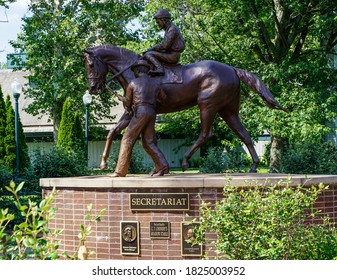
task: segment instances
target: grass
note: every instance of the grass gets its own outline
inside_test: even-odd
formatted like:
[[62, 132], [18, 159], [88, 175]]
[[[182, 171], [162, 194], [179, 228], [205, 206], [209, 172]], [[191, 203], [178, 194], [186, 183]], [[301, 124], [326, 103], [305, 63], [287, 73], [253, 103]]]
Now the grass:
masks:
[[191, 168], [187, 169], [184, 173], [181, 168], [170, 168], [170, 174], [196, 174], [200, 172], [199, 169], [200, 168]]
[[[182, 168], [170, 168], [170, 173], [173, 174], [196, 174], [200, 173], [199, 168], [189, 168], [184, 172], [180, 169]], [[263, 166], [258, 168], [258, 173], [260, 173], [265, 174], [269, 172], [269, 168], [265, 166]]]

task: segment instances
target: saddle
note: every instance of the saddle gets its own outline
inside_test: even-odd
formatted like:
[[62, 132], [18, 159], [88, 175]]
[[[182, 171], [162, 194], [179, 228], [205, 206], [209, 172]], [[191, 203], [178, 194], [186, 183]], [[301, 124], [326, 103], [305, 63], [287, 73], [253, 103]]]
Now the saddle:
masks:
[[182, 65], [180, 64], [163, 64], [165, 74], [161, 77], [161, 83], [164, 84], [174, 84], [179, 83], [177, 84], [183, 83], [182, 70]]

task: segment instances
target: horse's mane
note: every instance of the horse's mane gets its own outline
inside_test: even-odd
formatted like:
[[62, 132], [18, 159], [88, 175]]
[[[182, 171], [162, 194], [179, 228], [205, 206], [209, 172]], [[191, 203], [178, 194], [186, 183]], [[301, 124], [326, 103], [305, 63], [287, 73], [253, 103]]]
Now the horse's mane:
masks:
[[114, 46], [112, 45], [105, 44], [103, 45], [96, 46], [94, 47], [88, 48], [88, 51], [91, 51], [97, 55], [101, 54], [114, 53], [118, 52], [121, 56], [133, 57], [137, 57], [139, 55], [134, 52], [128, 49], [121, 47]]

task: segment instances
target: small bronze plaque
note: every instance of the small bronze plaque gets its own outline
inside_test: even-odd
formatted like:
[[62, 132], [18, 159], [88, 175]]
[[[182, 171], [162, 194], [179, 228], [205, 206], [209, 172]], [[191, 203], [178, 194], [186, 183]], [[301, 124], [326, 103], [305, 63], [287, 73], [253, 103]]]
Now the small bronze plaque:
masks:
[[124, 221], [126, 222], [121, 221], [120, 224], [121, 250], [121, 254], [126, 255], [138, 255], [140, 254], [139, 245], [139, 222], [137, 221]]
[[150, 222], [150, 238], [153, 239], [169, 239], [170, 237], [170, 223], [168, 222]]
[[130, 210], [135, 211], [135, 210], [140, 211], [155, 210], [159, 211], [163, 210], [180, 211], [185, 210], [189, 210], [189, 193], [131, 193], [130, 196]]
[[193, 246], [193, 242], [195, 239], [194, 228], [200, 224], [198, 223], [192, 223], [186, 224], [182, 222], [181, 225], [181, 255], [184, 256], [202, 256], [202, 245], [197, 244]]

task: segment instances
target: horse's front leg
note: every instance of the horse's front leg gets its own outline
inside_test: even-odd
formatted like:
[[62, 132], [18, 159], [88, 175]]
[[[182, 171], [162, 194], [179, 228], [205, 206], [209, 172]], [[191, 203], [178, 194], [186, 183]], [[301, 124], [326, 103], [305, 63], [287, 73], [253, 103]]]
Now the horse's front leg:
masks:
[[126, 111], [124, 113], [117, 123], [115, 127], [110, 130], [107, 136], [107, 138], [101, 161], [100, 168], [102, 170], [107, 168], [107, 160], [109, 156], [111, 148], [112, 141], [123, 129], [127, 127], [132, 117], [132, 114], [131, 114]]

